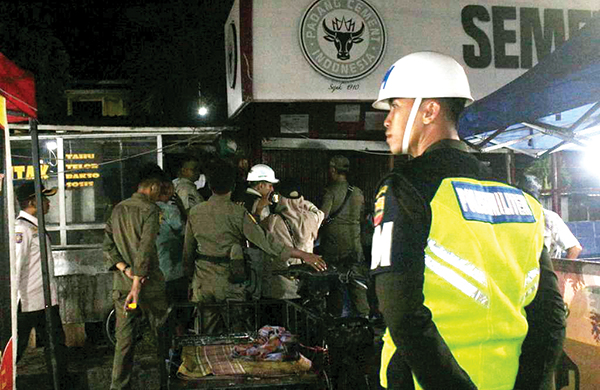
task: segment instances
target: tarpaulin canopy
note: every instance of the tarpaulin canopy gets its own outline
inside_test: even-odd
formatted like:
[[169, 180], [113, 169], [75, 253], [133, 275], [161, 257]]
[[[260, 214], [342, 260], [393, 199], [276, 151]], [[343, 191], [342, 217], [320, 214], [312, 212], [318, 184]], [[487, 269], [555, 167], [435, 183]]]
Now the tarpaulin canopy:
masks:
[[37, 108], [35, 96], [35, 91], [34, 78], [31, 73], [20, 68], [0, 52], [0, 94], [6, 98], [6, 105], [8, 120], [9, 123], [13, 123], [26, 121], [30, 118], [37, 118]]
[[557, 150], [580, 148], [587, 146], [600, 131], [600, 18], [596, 17], [590, 21], [574, 36], [524, 74], [498, 90], [474, 103], [464, 111], [459, 121], [459, 133], [461, 137], [485, 152], [504, 147], [538, 157]]
[[[15, 238], [14, 226], [15, 218], [14, 201], [9, 123], [26, 121], [32, 118], [37, 118], [34, 78], [32, 74], [21, 69], [0, 52], [0, 129], [0, 140], [0, 205], [0, 219], [3, 224], [0, 229], [0, 253], [3, 258], [10, 257], [10, 264], [3, 263], [0, 267], [0, 275], [4, 278], [10, 274], [10, 311], [11, 315], [10, 322], [2, 316], [2, 323], [5, 327], [8, 322], [11, 329], [11, 337], [8, 341], [2, 357], [2, 363], [0, 377], [0, 389], [14, 389], [16, 384], [15, 378], [16, 372], [15, 368], [16, 358], [14, 350], [17, 334], [17, 286], [16, 271]], [[42, 262], [42, 268], [47, 268], [45, 249], [45, 232], [41, 199], [37, 199], [39, 234]], [[33, 158], [36, 175], [35, 181], [36, 193], [41, 193], [39, 158]], [[47, 292], [49, 284], [47, 274], [47, 270], [43, 271], [44, 296], [48, 308], [50, 306]], [[52, 359], [53, 379], [55, 370], [55, 340], [50, 338], [50, 355]], [[3, 290], [0, 296], [0, 305], [2, 313], [6, 313], [6, 294]], [[36, 127], [34, 126], [32, 141], [36, 153], [39, 147]], [[3, 328], [0, 336], [4, 339], [7, 332]], [[50, 324], [47, 328], [50, 332], [54, 326]], [[36, 124], [35, 120], [30, 122], [30, 127]], [[7, 287], [5, 282], [2, 287]], [[3, 186], [5, 180], [7, 186]], [[4, 224], [8, 218], [8, 224]]]

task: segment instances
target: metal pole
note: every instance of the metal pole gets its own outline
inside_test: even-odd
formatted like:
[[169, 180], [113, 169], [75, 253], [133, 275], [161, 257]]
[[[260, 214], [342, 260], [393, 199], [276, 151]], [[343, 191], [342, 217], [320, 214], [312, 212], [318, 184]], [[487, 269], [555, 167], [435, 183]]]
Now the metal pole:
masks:
[[55, 390], [61, 389], [61, 379], [59, 376], [57, 356], [57, 341], [55, 335], [56, 324], [53, 323], [51, 312], [52, 302], [50, 287], [47, 246], [46, 247], [47, 237], [45, 227], [45, 220], [43, 206], [43, 199], [41, 191], [41, 176], [39, 154], [39, 143], [37, 129], [37, 121], [29, 118], [31, 140], [32, 156], [34, 171], [34, 180], [37, 209], [39, 247], [40, 247], [42, 277], [45, 306], [46, 328], [48, 336], [49, 344], [46, 348], [50, 347], [50, 359], [53, 381]]
[[6, 128], [0, 128], [1, 141], [2, 170], [4, 177], [0, 182], [0, 191], [2, 195], [2, 209], [0, 213], [2, 221], [9, 221], [2, 225], [2, 257], [5, 261], [1, 265], [1, 274], [4, 279], [2, 290], [2, 322], [2, 331], [0, 335], [0, 349], [4, 350], [8, 342], [11, 342], [13, 360], [9, 362], [11, 375], [10, 380], [12, 386], [3, 390], [16, 390], [16, 368], [17, 314], [17, 289], [15, 249], [16, 243], [14, 239], [15, 235], [14, 225], [15, 217], [13, 183], [13, 173], [11, 160], [10, 137], [5, 111], [0, 109], [0, 121], [5, 123]]
[[560, 194], [561, 190], [559, 181], [558, 156], [557, 152], [551, 155], [551, 166], [552, 196], [552, 205], [553, 211], [560, 215], [561, 215]]

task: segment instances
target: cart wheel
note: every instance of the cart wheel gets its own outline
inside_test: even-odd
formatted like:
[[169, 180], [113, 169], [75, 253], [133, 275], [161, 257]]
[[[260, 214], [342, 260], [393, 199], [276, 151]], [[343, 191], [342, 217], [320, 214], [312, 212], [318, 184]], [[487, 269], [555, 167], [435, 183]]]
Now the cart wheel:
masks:
[[105, 328], [104, 326], [105, 335], [110, 344], [114, 347], [116, 344], [115, 328], [116, 326], [116, 312], [113, 308], [108, 315], [105, 321]]

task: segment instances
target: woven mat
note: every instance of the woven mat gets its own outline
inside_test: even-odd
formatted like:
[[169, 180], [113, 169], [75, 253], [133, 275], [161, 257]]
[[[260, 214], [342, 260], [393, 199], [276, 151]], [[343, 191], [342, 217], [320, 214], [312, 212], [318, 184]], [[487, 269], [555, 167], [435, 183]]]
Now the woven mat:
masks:
[[299, 374], [308, 371], [312, 365], [311, 361], [305, 357], [301, 355], [299, 359], [295, 361], [275, 362], [277, 361], [262, 361], [258, 362], [232, 358], [232, 352], [235, 345], [186, 346], [182, 347], [182, 363], [179, 368], [177, 376], [186, 380], [203, 378], [208, 375], [214, 375], [218, 376], [229, 375], [238, 375], [262, 377], [270, 377], [294, 374]]

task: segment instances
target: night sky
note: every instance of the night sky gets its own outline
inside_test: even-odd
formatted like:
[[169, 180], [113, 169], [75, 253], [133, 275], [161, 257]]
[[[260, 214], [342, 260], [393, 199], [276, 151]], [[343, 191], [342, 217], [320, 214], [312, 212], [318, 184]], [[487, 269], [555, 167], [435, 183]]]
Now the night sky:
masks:
[[[52, 102], [44, 103], [44, 93], [52, 94], [51, 89], [64, 89], [64, 85], [83, 80], [128, 80], [146, 96], [158, 91], [165, 96], [160, 97], [166, 115], [172, 113], [171, 117], [188, 116], [192, 106], [178, 109], [188, 101], [197, 100], [199, 88], [205, 98], [223, 104], [225, 93], [225, 80], [223, 38], [223, 26], [234, 0], [167, 0], [163, 1], [143, 0], [65, 0], [27, 1], [3, 0], [0, 10], [0, 50], [19, 65], [35, 73], [40, 109], [51, 113]], [[150, 101], [143, 104], [154, 104]]]
[[206, 1], [138, 1], [126, 0], [122, 1], [108, 0], [73, 0], [57, 8], [54, 15], [55, 19], [54, 30], [69, 52], [71, 58], [72, 72], [80, 78], [97, 78], [106, 75], [122, 76], [120, 65], [131, 57], [131, 53], [140, 51], [142, 45], [158, 41], [167, 44], [178, 38], [184, 38], [191, 43], [196, 41], [207, 57], [224, 55], [221, 42], [216, 48], [214, 44], [222, 40], [222, 27], [231, 7], [232, 0]]

